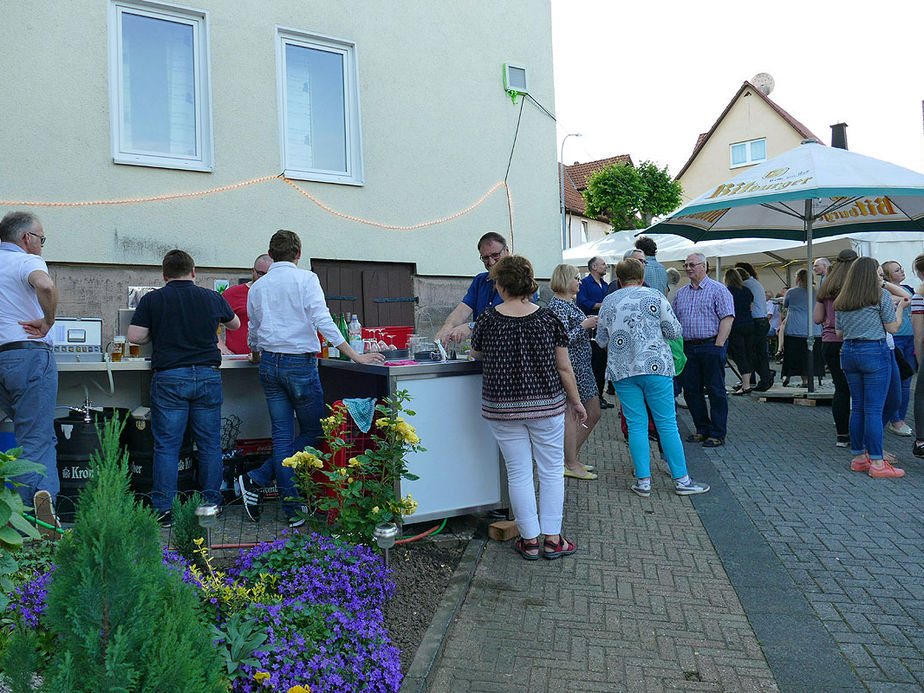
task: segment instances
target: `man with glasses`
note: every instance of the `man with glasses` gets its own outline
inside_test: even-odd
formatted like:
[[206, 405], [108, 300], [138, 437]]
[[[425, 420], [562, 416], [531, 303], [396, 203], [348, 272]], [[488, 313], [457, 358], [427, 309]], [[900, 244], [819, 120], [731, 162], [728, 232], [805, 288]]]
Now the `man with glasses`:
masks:
[[273, 261], [269, 254], [262, 254], [256, 258], [253, 265], [251, 281], [230, 287], [223, 292], [222, 296], [229, 304], [241, 322], [241, 328], [237, 330], [224, 332], [219, 339], [219, 348], [223, 354], [249, 354], [250, 350], [247, 343], [248, 331], [247, 299], [250, 288], [254, 282], [266, 274]]
[[56, 437], [53, 423], [57, 392], [57, 370], [52, 351], [52, 337], [49, 331], [54, 323], [58, 293], [41, 253], [46, 239], [42, 225], [32, 213], [10, 211], [0, 222], [0, 409], [13, 419], [16, 444], [22, 448], [22, 458], [45, 466], [46, 474], [30, 473], [15, 477], [24, 504], [33, 508], [37, 518], [48, 525], [60, 526], [54, 511], [54, 502], [59, 490], [56, 451]]
[[[681, 376], [684, 396], [697, 431], [686, 438], [687, 442], [701, 442], [704, 447], [717, 447], [723, 445], [726, 436], [728, 405], [724, 373], [728, 338], [734, 319], [734, 302], [730, 292], [723, 284], [708, 277], [706, 258], [702, 253], [692, 253], [683, 265], [691, 283], [677, 291], [672, 306], [682, 328], [687, 364]], [[709, 396], [708, 409], [704, 395], [704, 390]]]
[[503, 301], [495, 289], [494, 282], [489, 276], [491, 267], [502, 257], [509, 254], [505, 238], [498, 233], [488, 232], [482, 236], [477, 245], [481, 261], [487, 271], [475, 276], [465, 296], [455, 309], [448, 316], [435, 337], [445, 344], [449, 339], [457, 345], [470, 336], [475, 320], [488, 306], [495, 306]]
[[[587, 264], [588, 274], [581, 280], [580, 285], [576, 298], [576, 304], [587, 316], [598, 315], [603, 300], [607, 294], [609, 285], [604, 279], [608, 266], [602, 257], [597, 256], [590, 259]], [[600, 396], [600, 403], [601, 409], [614, 408], [613, 404], [604, 399], [604, 390], [607, 355], [606, 349], [597, 344], [596, 340], [591, 339], [591, 366]]]

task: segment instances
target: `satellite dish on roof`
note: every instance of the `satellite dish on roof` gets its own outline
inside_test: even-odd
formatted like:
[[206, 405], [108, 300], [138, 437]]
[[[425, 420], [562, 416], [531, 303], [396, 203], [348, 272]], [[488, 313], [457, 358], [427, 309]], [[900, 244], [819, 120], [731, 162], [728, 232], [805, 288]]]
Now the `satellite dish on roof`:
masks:
[[771, 93], [775, 86], [775, 82], [772, 76], [768, 73], [761, 72], [755, 75], [750, 81], [760, 92], [767, 96]]

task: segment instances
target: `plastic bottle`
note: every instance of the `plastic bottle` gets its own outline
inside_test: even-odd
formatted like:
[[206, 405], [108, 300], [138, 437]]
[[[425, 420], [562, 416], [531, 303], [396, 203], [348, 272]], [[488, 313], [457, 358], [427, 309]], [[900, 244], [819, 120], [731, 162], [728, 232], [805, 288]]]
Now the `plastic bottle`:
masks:
[[329, 352], [328, 343], [319, 331], [318, 334], [319, 343], [321, 347], [319, 357], [322, 358], [329, 358]]
[[358, 319], [358, 315], [354, 313], [348, 327], [349, 339], [350, 347], [359, 354], [363, 353], [362, 327]]
[[[349, 335], [348, 322], [347, 315], [341, 313], [339, 317], [338, 323], [338, 327], [345, 341], [349, 342]], [[349, 360], [349, 357], [345, 354], [341, 352], [340, 355], [341, 360]]]

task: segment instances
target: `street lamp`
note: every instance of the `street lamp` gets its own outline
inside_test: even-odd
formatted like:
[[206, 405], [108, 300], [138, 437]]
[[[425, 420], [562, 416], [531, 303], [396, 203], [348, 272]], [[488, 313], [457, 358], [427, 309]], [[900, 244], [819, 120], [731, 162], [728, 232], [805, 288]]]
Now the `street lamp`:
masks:
[[565, 135], [561, 143], [560, 164], [560, 204], [562, 232], [562, 250], [566, 250], [567, 246], [566, 215], [564, 195], [564, 189], [565, 167], [563, 157], [563, 153], [565, 142], [571, 136], [579, 137], [583, 136], [579, 133], [570, 133]]

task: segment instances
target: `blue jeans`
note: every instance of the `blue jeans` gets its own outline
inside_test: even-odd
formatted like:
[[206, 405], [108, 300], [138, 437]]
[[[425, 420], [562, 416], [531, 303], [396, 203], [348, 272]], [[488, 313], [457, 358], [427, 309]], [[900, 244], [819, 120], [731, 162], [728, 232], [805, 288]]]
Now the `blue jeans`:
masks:
[[[688, 359], [682, 375], [684, 396], [696, 429], [697, 433], [703, 436], [722, 439], [726, 438], [728, 409], [728, 400], [725, 387], [724, 370], [726, 347], [716, 347], [712, 341], [702, 344], [684, 343], [684, 351]], [[704, 388], [709, 397], [709, 408], [707, 409], [704, 393]]]
[[[299, 509], [298, 495], [294, 482], [294, 469], [282, 466], [282, 461], [307, 445], [317, 447], [322, 436], [321, 419], [324, 413], [323, 394], [315, 358], [302, 355], [292, 355], [263, 351], [259, 367], [259, 376], [266, 397], [272, 429], [273, 456], [259, 468], [250, 472], [250, 478], [259, 485], [269, 485], [275, 477], [280, 496], [283, 500], [282, 509], [287, 516], [293, 516]], [[294, 436], [294, 421], [297, 417], [299, 425], [299, 436]]]
[[191, 366], [157, 371], [152, 378], [150, 392], [152, 431], [154, 442], [152, 503], [157, 512], [169, 511], [177, 491], [179, 450], [188, 424], [191, 428], [197, 449], [199, 485], [206, 502], [221, 505], [220, 485], [222, 480], [222, 463], [220, 442], [221, 428], [221, 407], [223, 400], [221, 377], [218, 368], [213, 366]]
[[890, 383], [893, 358], [884, 339], [874, 341], [846, 340], [841, 350], [841, 365], [849, 385], [852, 407], [850, 421], [851, 450], [855, 456], [866, 452], [872, 460], [881, 460], [883, 447], [883, 409]]
[[648, 414], [645, 403], [650, 408], [652, 418], [659, 435], [663, 452], [673, 478], [678, 479], [687, 474], [684, 452], [677, 425], [672, 378], [659, 375], [638, 375], [613, 382], [623, 410], [628, 428], [630, 452], [633, 460], [636, 479], [650, 478], [650, 446], [648, 434]]
[[[901, 381], [901, 400], [897, 410], [889, 410], [889, 421], [904, 421], [906, 417], [911, 397], [911, 383], [913, 376]], [[893, 337], [896, 350], [899, 350], [909, 365], [916, 369], [917, 365], [914, 349], [914, 340], [913, 335], [899, 335]]]
[[26, 506], [32, 507], [34, 493], [39, 490], [47, 490], [54, 501], [59, 491], [56, 451], [56, 437], [53, 424], [58, 385], [56, 364], [51, 350], [37, 349], [11, 349], [0, 353], [0, 408], [14, 420], [14, 434], [17, 446], [23, 448], [21, 458], [43, 465], [47, 474], [30, 473], [13, 478], [24, 486], [16, 487]]

